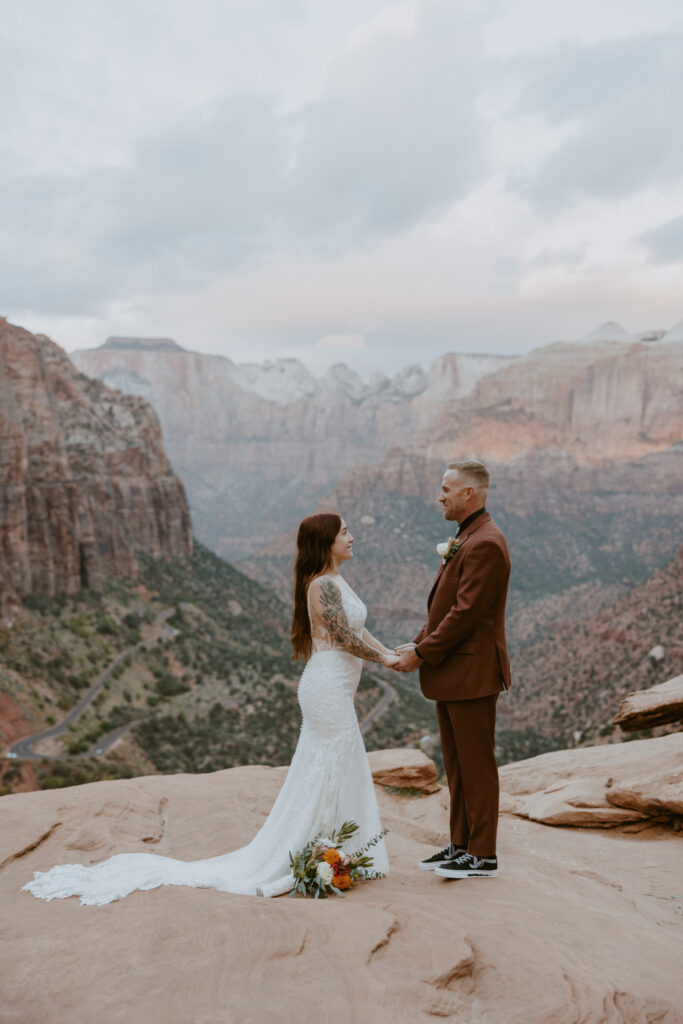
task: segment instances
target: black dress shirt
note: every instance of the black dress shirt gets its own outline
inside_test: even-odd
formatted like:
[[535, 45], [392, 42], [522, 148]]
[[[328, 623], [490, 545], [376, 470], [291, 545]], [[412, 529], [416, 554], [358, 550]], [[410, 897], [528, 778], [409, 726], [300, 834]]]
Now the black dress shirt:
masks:
[[458, 525], [458, 529], [456, 533], [456, 537], [460, 535], [466, 528], [480, 516], [486, 512], [486, 508], [482, 507], [468, 516]]

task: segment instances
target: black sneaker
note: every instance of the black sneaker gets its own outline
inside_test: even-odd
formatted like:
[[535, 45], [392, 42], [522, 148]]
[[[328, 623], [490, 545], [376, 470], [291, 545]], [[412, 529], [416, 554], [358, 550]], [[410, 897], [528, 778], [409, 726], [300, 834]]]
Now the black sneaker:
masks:
[[479, 857], [465, 852], [458, 857], [435, 868], [436, 874], [449, 878], [494, 877], [498, 876], [498, 864], [496, 856], [486, 857]]
[[418, 867], [423, 870], [433, 870], [442, 865], [455, 859], [466, 852], [465, 848], [451, 844], [432, 856], [420, 861]]

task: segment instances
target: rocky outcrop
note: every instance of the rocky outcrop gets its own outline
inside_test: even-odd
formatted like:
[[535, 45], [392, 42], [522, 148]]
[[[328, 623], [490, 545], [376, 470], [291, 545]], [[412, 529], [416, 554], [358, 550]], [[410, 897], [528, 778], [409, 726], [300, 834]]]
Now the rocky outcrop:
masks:
[[683, 816], [683, 732], [659, 738], [552, 752], [505, 765], [500, 770], [500, 781], [504, 796], [501, 805], [502, 811], [547, 824], [587, 827], [610, 827], [629, 822], [640, 822], [653, 818], [658, 821], [680, 821]]
[[403, 749], [401, 750], [382, 750], [370, 752], [368, 757], [374, 782], [390, 789], [409, 790], [428, 794], [439, 791], [438, 774], [434, 762], [419, 749]]
[[[618, 711], [612, 722], [627, 732], [683, 721], [683, 674], [642, 691], [627, 694], [620, 702]], [[665, 656], [664, 648], [658, 645], [662, 653], [656, 660], [660, 662]], [[649, 653], [650, 659], [657, 648], [653, 648]]]
[[319, 499], [334, 486], [344, 470], [360, 462], [380, 460], [390, 446], [409, 443], [418, 431], [430, 427], [440, 403], [469, 394], [481, 377], [515, 361], [512, 357], [451, 354], [436, 360], [428, 372], [416, 364], [389, 378], [379, 372], [367, 382], [344, 365], [335, 365], [319, 380], [294, 358], [259, 364], [239, 364], [221, 356], [205, 355], [153, 340], [116, 338], [97, 349], [71, 353], [72, 360], [83, 372], [127, 393], [142, 396], [156, 408], [162, 424], [167, 451], [189, 494], [197, 536], [219, 553], [236, 561], [314, 511]]
[[417, 869], [417, 860], [446, 841], [447, 791], [414, 799], [376, 788], [391, 864], [389, 876], [323, 902], [300, 899], [265, 900], [202, 889], [165, 886], [98, 908], [81, 906], [77, 897], [43, 903], [20, 888], [35, 872], [59, 863], [93, 863], [119, 852], [148, 851], [187, 860], [215, 856], [247, 843], [263, 822], [284, 779], [285, 768], [243, 767], [209, 774], [157, 776], [6, 797], [0, 799], [0, 893], [5, 919], [13, 924], [1, 946], [0, 999], [7, 1020], [111, 1024], [120, 1021], [212, 1022], [224, 1019], [261, 1022], [276, 1013], [282, 1024], [315, 1018], [338, 1024], [371, 1018], [379, 1024], [408, 1024], [435, 1019], [523, 1024], [571, 1024], [577, 1020], [635, 1024], [648, 1020], [674, 1024], [680, 1020], [680, 852], [680, 839], [669, 829], [652, 825], [644, 835], [614, 830], [553, 829], [514, 815], [501, 817], [498, 850], [501, 868], [497, 879], [450, 882]]
[[137, 549], [156, 557], [189, 554], [192, 542], [191, 523], [183, 487], [171, 468], [163, 448], [158, 420], [147, 404], [140, 399], [115, 393], [77, 372], [63, 351], [52, 341], [0, 320], [0, 602], [5, 610], [26, 593], [74, 593], [82, 587], [97, 587], [103, 573], [115, 575], [135, 574]]

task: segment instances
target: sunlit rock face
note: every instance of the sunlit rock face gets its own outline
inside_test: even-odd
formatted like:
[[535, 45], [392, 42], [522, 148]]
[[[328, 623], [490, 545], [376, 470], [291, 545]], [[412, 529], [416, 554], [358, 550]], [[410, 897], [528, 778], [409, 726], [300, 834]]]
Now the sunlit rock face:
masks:
[[609, 459], [637, 459], [680, 442], [683, 438], [683, 341], [652, 344], [641, 342], [626, 343], [600, 340], [589, 343], [557, 343], [534, 351], [503, 370], [480, 380], [465, 399], [441, 409], [425, 442], [430, 453], [442, 458], [455, 452], [474, 451], [493, 462], [522, 458], [534, 452], [565, 454], [581, 464], [592, 464]]
[[47, 339], [0, 320], [0, 602], [4, 611], [26, 593], [76, 592], [82, 586], [96, 587], [103, 573], [118, 575], [135, 573], [137, 549], [157, 557], [183, 555], [191, 552], [192, 528], [183, 485], [174, 473], [164, 451], [158, 419], [152, 409], [140, 398], [122, 395], [78, 372], [60, 347]]

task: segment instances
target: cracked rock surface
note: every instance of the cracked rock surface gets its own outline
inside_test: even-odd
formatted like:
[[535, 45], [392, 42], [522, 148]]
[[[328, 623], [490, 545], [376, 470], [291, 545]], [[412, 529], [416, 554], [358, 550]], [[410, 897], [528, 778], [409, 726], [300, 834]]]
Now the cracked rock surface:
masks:
[[[307, 1021], [409, 1024], [444, 1019], [464, 1024], [618, 1024], [642, 1022], [680, 1023], [680, 934], [682, 922], [683, 841], [671, 827], [645, 820], [635, 834], [619, 823], [608, 829], [551, 827], [510, 812], [500, 815], [498, 878], [448, 881], [417, 869], [417, 860], [446, 841], [447, 791], [414, 798], [376, 786], [391, 862], [389, 877], [354, 888], [346, 897], [320, 901], [280, 898], [271, 900], [172, 886], [137, 893], [104, 907], [82, 906], [77, 897], [45, 903], [20, 890], [34, 872], [64, 862], [96, 863], [114, 853], [150, 850], [187, 860], [214, 856], [245, 844], [262, 823], [284, 779], [287, 769], [255, 766], [198, 775], [151, 776], [3, 797], [0, 802], [0, 900], [0, 1000], [2, 1024], [93, 1024], [260, 1024], [275, 1017], [279, 1024]], [[512, 801], [532, 792], [528, 763], [525, 784], [520, 773], [503, 800]], [[560, 765], [545, 774], [549, 788], [561, 781]]]

